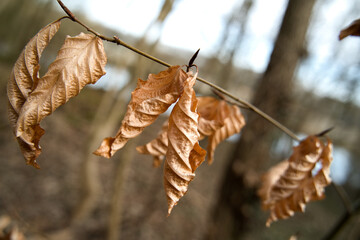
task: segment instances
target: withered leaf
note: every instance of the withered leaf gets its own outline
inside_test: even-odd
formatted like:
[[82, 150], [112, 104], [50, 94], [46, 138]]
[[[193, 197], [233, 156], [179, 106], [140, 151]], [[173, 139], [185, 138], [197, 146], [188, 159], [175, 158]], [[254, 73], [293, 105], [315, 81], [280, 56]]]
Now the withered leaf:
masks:
[[168, 136], [168, 151], [167, 149], [164, 171], [164, 185], [168, 203], [168, 214], [170, 214], [173, 208], [179, 200], [187, 191], [189, 183], [195, 176], [195, 169], [205, 160], [206, 151], [201, 148], [198, 144], [198, 140], [200, 136], [197, 128], [199, 116], [196, 111], [197, 105], [197, 101], [194, 90], [192, 88], [195, 82], [195, 77], [192, 79], [188, 79], [184, 87], [184, 91], [176, 104], [169, 117]]
[[[25, 102], [29, 95], [37, 86], [39, 79], [39, 71], [40, 67], [39, 63], [41, 55], [44, 50], [58, 30], [61, 22], [58, 20], [44, 27], [29, 41], [15, 63], [11, 73], [11, 75], [7, 85], [8, 107], [8, 116], [10, 124], [14, 134], [16, 135], [16, 126], [19, 116], [19, 114]], [[32, 165], [37, 168], [39, 167], [35, 160], [41, 152], [41, 150], [38, 144], [30, 145], [22, 140], [21, 138], [17, 138], [18, 143], [21, 150], [27, 163]], [[40, 128], [37, 132], [39, 139], [44, 132]]]
[[339, 35], [339, 40], [341, 40], [347, 37], [348, 36], [360, 36], [360, 19], [356, 19], [358, 20], [353, 21], [350, 25], [342, 30], [341, 31]]
[[[198, 112], [200, 116], [198, 123], [198, 131], [200, 134], [200, 139], [209, 136], [208, 151], [208, 163], [210, 164], [213, 162], [214, 150], [219, 143], [228, 137], [239, 132], [246, 122], [240, 111], [237, 107], [228, 105], [225, 101], [210, 97], [198, 97]], [[140, 153], [154, 155], [154, 164], [159, 164], [159, 162], [166, 153], [167, 149], [167, 126], [164, 125], [163, 129], [155, 139], [143, 146], [138, 147], [137, 149]]]
[[154, 157], [153, 164], [154, 167], [159, 167], [162, 161], [162, 160], [166, 154], [168, 146], [168, 131], [167, 133], [168, 127], [168, 121], [167, 121], [163, 124], [162, 128], [157, 137], [148, 143], [142, 146], [138, 146], [136, 149], [139, 153], [152, 155]]
[[16, 136], [20, 138], [27, 144], [32, 147], [39, 148], [39, 140], [44, 131], [39, 125], [42, 119], [49, 115], [59, 107], [67, 102], [71, 98], [79, 94], [79, 93], [85, 85], [96, 82], [99, 78], [105, 74], [104, 68], [106, 63], [106, 56], [101, 39], [92, 35], [82, 33], [75, 37], [67, 37], [64, 44], [59, 51], [57, 56], [53, 63], [49, 66], [47, 73], [39, 80], [37, 85], [25, 102], [20, 112], [16, 126]]
[[227, 116], [224, 121], [224, 125], [218, 129], [211, 135], [209, 137], [207, 149], [208, 153], [208, 163], [210, 164], [213, 162], [215, 149], [218, 144], [229, 137], [240, 132], [245, 125], [245, 121], [244, 117], [237, 106], [231, 106], [227, 105], [225, 101], [221, 101], [219, 105], [219, 112], [223, 115]]
[[[295, 147], [293, 153], [289, 159], [282, 162], [272, 168], [264, 175], [262, 180], [263, 184], [258, 193], [262, 200], [263, 209], [270, 210], [270, 216], [266, 224], [268, 227], [275, 220], [288, 218], [298, 211], [304, 212], [306, 203], [310, 201], [322, 199], [324, 196], [324, 188], [331, 182], [330, 175], [330, 165], [332, 161], [332, 144], [329, 139], [326, 146], [315, 136], [310, 136], [299, 144], [299, 146]], [[318, 173], [313, 177], [312, 172], [317, 162], [321, 162], [322, 167]]]
[[110, 137], [104, 139], [100, 146], [93, 154], [109, 158], [114, 155], [116, 151], [122, 148], [126, 144], [128, 140], [137, 136], [144, 130], [144, 128], [150, 125], [156, 120], [158, 116], [166, 111], [170, 105], [174, 103], [179, 97], [183, 91], [184, 81], [189, 78], [194, 78], [191, 74], [182, 70], [180, 66], [174, 66], [157, 74], [150, 74], [146, 82], [140, 79], [139, 78], [137, 88], [132, 92], [132, 96], [120, 128], [114, 138]]
[[221, 101], [213, 97], [198, 97], [198, 112], [200, 116], [199, 121], [198, 129], [202, 137], [209, 136], [215, 133], [215, 131], [224, 126], [224, 120], [228, 117], [229, 113], [226, 102], [225, 101]]
[[[224, 120], [228, 114], [223, 114], [227, 110], [220, 110], [220, 105], [223, 106], [223, 104], [219, 104], [220, 101], [218, 99], [211, 97], [197, 97], [198, 103], [197, 107], [199, 116], [200, 115], [198, 123], [198, 131], [200, 134], [200, 139], [211, 135], [218, 129], [224, 125]], [[152, 155], [154, 157], [153, 166], [159, 166], [166, 153], [168, 145], [168, 136], [167, 132], [168, 128], [168, 120], [163, 125], [163, 126], [157, 137], [148, 143], [142, 146], [136, 148], [139, 153]]]
[[[261, 188], [257, 192], [260, 198], [263, 199], [270, 199], [270, 191], [271, 189], [280, 178], [285, 171], [289, 166], [289, 162], [286, 158], [286, 160], [280, 162], [274, 166], [272, 167], [262, 176], [262, 181], [261, 179], [262, 184]], [[268, 205], [263, 205], [263, 208], [266, 209]]]

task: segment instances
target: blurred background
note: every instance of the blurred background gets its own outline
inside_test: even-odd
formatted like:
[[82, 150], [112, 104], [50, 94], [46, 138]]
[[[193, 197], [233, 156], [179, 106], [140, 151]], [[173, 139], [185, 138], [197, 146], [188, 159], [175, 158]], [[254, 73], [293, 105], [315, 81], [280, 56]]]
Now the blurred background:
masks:
[[[264, 227], [268, 214], [262, 211], [256, 192], [262, 175], [268, 168], [290, 156], [295, 141], [253, 112], [242, 110], [248, 122], [242, 133], [220, 144], [215, 153], [215, 161], [211, 166], [204, 162], [196, 173], [196, 178], [190, 183], [189, 190], [168, 218], [166, 199], [163, 188], [162, 167], [153, 169], [151, 157], [138, 154], [134, 147], [146, 143], [156, 136], [166, 116], [162, 116], [140, 136], [132, 140], [110, 160], [91, 155], [103, 138], [116, 134], [137, 78], [146, 79], [148, 74], [162, 71], [164, 67], [112, 43], [104, 43], [108, 59], [107, 74], [93, 86], [86, 87], [79, 95], [58, 109], [41, 123], [46, 132], [40, 143], [44, 150], [37, 161], [42, 168], [38, 170], [26, 165], [7, 121], [6, 85], [13, 65], [25, 45], [42, 27], [65, 14], [55, 0], [1, 0], [0, 5], [0, 74], [0, 239], [9, 239], [9, 234], [17, 232], [17, 239], [288, 239], [293, 236], [299, 239], [360, 239], [360, 218], [358, 213], [350, 214], [359, 203], [360, 193], [360, 85], [360, 37], [349, 37], [340, 42], [338, 36], [340, 30], [359, 17], [360, 2], [355, 0], [225, 0], [221, 1], [189, 0], [127, 0], [119, 1], [103, 0], [63, 1], [84, 23], [106, 36], [117, 36], [122, 40], [173, 65], [185, 65], [197, 49], [202, 48], [196, 61], [200, 76], [228, 90], [238, 97], [251, 102], [295, 132], [300, 138], [320, 132], [330, 127], [335, 127], [328, 135], [334, 142], [334, 159], [330, 175], [339, 188], [332, 185], [326, 188], [326, 199], [308, 204], [305, 213], [272, 224], [270, 228]], [[45, 73], [48, 65], [53, 61], [66, 35], [74, 36], [85, 30], [66, 18], [41, 58], [41, 74]], [[208, 86], [198, 82], [195, 87], [198, 95], [213, 95]], [[344, 225], [337, 225], [344, 218]], [[335, 235], [336, 226], [341, 226]]]

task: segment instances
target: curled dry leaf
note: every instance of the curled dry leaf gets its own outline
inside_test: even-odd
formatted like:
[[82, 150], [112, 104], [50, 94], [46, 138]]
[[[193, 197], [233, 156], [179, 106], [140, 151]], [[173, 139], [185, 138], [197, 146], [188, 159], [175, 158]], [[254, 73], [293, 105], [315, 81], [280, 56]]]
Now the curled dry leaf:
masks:
[[[39, 63], [42, 52], [59, 29], [61, 21], [55, 21], [40, 30], [27, 44], [15, 63], [7, 86], [8, 104], [8, 115], [9, 121], [15, 135], [16, 135], [16, 127], [20, 112], [25, 102], [31, 93], [37, 86], [39, 79], [39, 71], [40, 67]], [[35, 160], [42, 151], [37, 143], [33, 145], [25, 142], [20, 138], [17, 138], [18, 143], [27, 163], [39, 168]], [[41, 129], [37, 129], [38, 137], [39, 138], [43, 135], [44, 131]]]
[[[219, 143], [228, 137], [239, 132], [245, 123], [244, 118], [238, 108], [234, 106], [229, 106], [225, 101], [210, 97], [198, 97], [198, 112], [200, 116], [198, 123], [198, 130], [201, 139], [207, 136], [210, 136], [208, 148], [209, 155], [208, 159], [208, 163], [212, 163], [215, 148]], [[137, 148], [138, 151], [143, 154], [149, 154], [154, 156], [154, 164], [159, 162], [166, 153], [167, 149], [167, 126], [164, 125], [158, 136], [153, 140], [145, 145]], [[220, 131], [223, 126], [224, 128]]]
[[200, 116], [199, 121], [198, 130], [202, 138], [214, 134], [214, 132], [223, 126], [225, 120], [228, 116], [227, 105], [225, 101], [221, 101], [213, 97], [198, 97], [198, 112]]
[[114, 138], [110, 137], [104, 139], [100, 146], [93, 154], [109, 158], [114, 155], [116, 151], [122, 148], [126, 144], [128, 140], [137, 136], [148, 126], [154, 122], [160, 114], [164, 113], [168, 108], [172, 104], [177, 100], [183, 91], [183, 88], [185, 80], [193, 77], [191, 73], [187, 73], [182, 70], [180, 66], [174, 66], [157, 74], [150, 74], [146, 82], [140, 79], [139, 78], [137, 88], [132, 92], [132, 96], [120, 128]]
[[[219, 114], [219, 100], [215, 98], [211, 97], [197, 97], [198, 103], [197, 108], [200, 115], [198, 125], [198, 130], [200, 134], [200, 139], [210, 135], [214, 133], [217, 129], [223, 126], [224, 120], [227, 116], [223, 114]], [[163, 125], [163, 126], [157, 137], [150, 142], [143, 146], [136, 147], [138, 152], [144, 154], [149, 154], [154, 156], [154, 166], [159, 166], [160, 162], [166, 154], [167, 149], [168, 145], [168, 137], [167, 133], [168, 125], [168, 120]]]
[[221, 101], [218, 108], [222, 115], [227, 116], [224, 121], [224, 125], [220, 128], [216, 130], [213, 134], [209, 136], [208, 147], [207, 145], [208, 157], [208, 163], [210, 164], [213, 162], [215, 149], [218, 144], [229, 137], [240, 132], [245, 125], [245, 120], [239, 108], [235, 106], [231, 106], [227, 105], [225, 101]]
[[[270, 216], [266, 224], [268, 227], [274, 221], [287, 218], [294, 215], [294, 212], [300, 211], [304, 212], [306, 203], [313, 200], [318, 200], [324, 198], [324, 188], [331, 182], [330, 175], [330, 165], [332, 161], [332, 144], [329, 139], [326, 147], [316, 136], [310, 136], [304, 140], [295, 148], [293, 153], [289, 159], [280, 163], [271, 169], [264, 175], [262, 180], [263, 184], [258, 193], [261, 198], [264, 209], [270, 210]], [[314, 177], [311, 173], [317, 162], [321, 162], [322, 167]]]
[[182, 94], [171, 113], [169, 118], [168, 135], [168, 149], [166, 154], [166, 158], [164, 170], [164, 185], [168, 203], [168, 214], [170, 214], [173, 208], [179, 200], [187, 191], [189, 183], [195, 176], [195, 171], [197, 168], [205, 159], [206, 151], [199, 146], [198, 141], [200, 135], [197, 128], [199, 116], [196, 111], [197, 105], [197, 101], [193, 87], [196, 76], [194, 78], [188, 79], [185, 85], [183, 94]]
[[339, 35], [339, 39], [341, 40], [347, 37], [348, 36], [360, 36], [360, 19], [356, 19], [358, 20], [353, 21], [350, 25], [342, 30], [341, 31]]
[[154, 157], [153, 164], [154, 167], [159, 167], [163, 159], [166, 154], [168, 146], [168, 131], [167, 133], [168, 127], [168, 121], [166, 121], [163, 125], [161, 130], [157, 137], [148, 143], [142, 146], [138, 146], [136, 149], [139, 153], [152, 155]]
[[[262, 185], [260, 189], [258, 190], [258, 194], [261, 199], [270, 199], [270, 191], [271, 189], [276, 183], [280, 178], [285, 171], [289, 166], [289, 162], [286, 158], [286, 160], [282, 161], [269, 169], [266, 174], [265, 173], [262, 177]], [[265, 210], [267, 205], [263, 205], [263, 207]]]
[[16, 126], [16, 136], [20, 138], [28, 145], [37, 149], [40, 138], [44, 131], [39, 125], [42, 119], [49, 115], [59, 107], [67, 102], [71, 98], [79, 94], [79, 93], [85, 85], [96, 82], [99, 78], [105, 74], [104, 68], [106, 63], [106, 56], [101, 39], [92, 35], [82, 33], [75, 37], [67, 37], [56, 58], [49, 68], [46, 74], [39, 80], [37, 85], [25, 102], [19, 114]]

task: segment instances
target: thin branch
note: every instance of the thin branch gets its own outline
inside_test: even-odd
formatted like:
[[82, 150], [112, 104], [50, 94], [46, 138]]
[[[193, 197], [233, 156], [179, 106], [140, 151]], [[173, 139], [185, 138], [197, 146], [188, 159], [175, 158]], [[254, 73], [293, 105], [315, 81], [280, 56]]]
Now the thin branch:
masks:
[[[82, 26], [88, 31], [92, 33], [101, 39], [110, 42], [115, 43], [124, 47], [143, 56], [164, 66], [169, 67], [172, 65], [140, 50], [122, 41], [117, 37], [115, 36], [112, 38], [107, 37], [97, 32], [89, 27], [83, 23], [63, 4], [61, 0], [56, 0], [62, 8], [72, 21], [76, 22]], [[237, 102], [241, 104], [240, 106], [244, 105], [277, 127], [285, 133], [296, 141], [300, 141], [300, 139], [291, 131], [283, 125], [250, 103], [246, 102], [246, 101], [234, 96], [229, 92], [222, 88], [202, 78], [198, 77], [197, 76], [197, 80], [209, 86]]]
[[155, 57], [140, 50], [128, 44], [127, 44], [119, 39], [119, 38], [115, 36], [113, 37], [114, 41], [111, 40], [106, 38], [101, 38], [107, 41], [114, 42], [118, 45], [120, 45], [124, 47], [145, 57], [162, 65], [167, 67], [171, 67], [171, 65], [170, 64]]
[[222, 100], [223, 100], [230, 104], [235, 105], [236, 105], [241, 108], [245, 109], [250, 110], [248, 106], [243, 105], [237, 102], [232, 101], [227, 98], [221, 93], [214, 89], [212, 89], [212, 92]]
[[301, 141], [300, 140], [293, 132], [283, 125], [265, 113], [255, 106], [250, 103], [246, 102], [246, 101], [236, 97], [229, 92], [210, 82], [206, 81], [206, 80], [199, 77], [196, 79], [204, 83], [223, 94], [231, 98], [237, 102], [246, 106], [251, 110], [255, 112], [271, 123], [277, 127], [285, 133], [292, 138], [297, 141]]

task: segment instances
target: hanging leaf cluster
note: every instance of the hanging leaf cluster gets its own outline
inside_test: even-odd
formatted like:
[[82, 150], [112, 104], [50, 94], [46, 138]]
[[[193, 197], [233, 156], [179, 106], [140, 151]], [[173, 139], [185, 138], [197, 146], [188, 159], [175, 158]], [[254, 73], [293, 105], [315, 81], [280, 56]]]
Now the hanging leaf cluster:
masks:
[[59, 29], [61, 21], [59, 20], [48, 25], [39, 31], [29, 42], [18, 58], [14, 66], [8, 83], [7, 92], [9, 102], [8, 113], [10, 123], [26, 162], [34, 167], [39, 168], [36, 159], [41, 152], [41, 148], [39, 144], [40, 139], [45, 132], [40, 126], [40, 123], [43, 119], [80, 92], [85, 85], [96, 82], [99, 78], [105, 74], [104, 68], [107, 60], [102, 42], [98, 37], [88, 34], [82, 33], [75, 37], [67, 37], [56, 58], [44, 76], [40, 77], [39, 72], [40, 67], [39, 63], [42, 52]]
[[[205, 159], [206, 155], [209, 165], [214, 161], [214, 152], [218, 144], [233, 135], [239, 133], [246, 123], [238, 107], [212, 97], [197, 97], [193, 88], [198, 74], [197, 66], [194, 74], [191, 70], [195, 56], [185, 71], [179, 66], [173, 66], [157, 74], [150, 74], [146, 81], [138, 79], [137, 87], [132, 93], [125, 116], [118, 131], [114, 137], [106, 137], [94, 153], [109, 159], [131, 139], [139, 135], [173, 104], [174, 106], [169, 117], [156, 138], [144, 145], [136, 148], [138, 152], [153, 156], [153, 166], [159, 167], [164, 161], [164, 186], [168, 204], [168, 215], [188, 190], [189, 184], [195, 177], [195, 172]], [[41, 54], [59, 29], [61, 23], [61, 19], [44, 27], [29, 41], [15, 63], [7, 86], [8, 104], [8, 116], [12, 130], [27, 164], [40, 168], [36, 161], [41, 152], [40, 139], [46, 131], [39, 125], [41, 121], [78, 94], [88, 84], [95, 84], [105, 73], [105, 67], [107, 60], [102, 41], [98, 36], [82, 33], [74, 37], [68, 36], [44, 76], [39, 75]], [[259, 192], [264, 209], [269, 210], [270, 214], [267, 225], [274, 221], [287, 218], [298, 211], [304, 211], [307, 202], [324, 198], [324, 187], [330, 183], [329, 171], [332, 158], [332, 144], [330, 140], [325, 145], [317, 136], [309, 136], [297, 146], [290, 158], [271, 168], [263, 178], [263, 185]], [[355, 22], [341, 33], [341, 38], [351, 35], [358, 35], [359, 22]], [[199, 145], [199, 141], [207, 137], [206, 151]], [[312, 170], [320, 163], [322, 168], [314, 174]]]
[[[245, 120], [238, 107], [229, 105], [223, 100], [219, 100], [212, 97], [198, 97], [198, 111], [200, 115], [198, 125], [198, 131], [200, 134], [199, 140], [209, 136], [207, 149], [208, 159], [208, 163], [211, 164], [214, 158], [214, 152], [217, 145], [222, 141], [235, 134], [239, 133], [245, 124]], [[168, 121], [166, 121], [163, 126], [157, 137], [146, 145], [137, 147], [137, 151], [143, 154], [148, 154], [154, 156], [153, 166], [158, 167], [166, 154], [168, 146]]]
[[195, 171], [205, 159], [206, 151], [200, 147], [199, 140], [205, 137], [209, 137], [208, 151], [210, 164], [213, 160], [213, 153], [217, 144], [232, 135], [238, 133], [245, 124], [244, 118], [237, 106], [230, 106], [224, 101], [209, 97], [196, 97], [193, 87], [198, 73], [186, 72], [179, 66], [174, 66], [157, 74], [150, 74], [146, 81], [139, 79], [137, 87], [133, 92], [125, 116], [115, 137], [105, 138], [98, 149], [93, 153], [97, 155], [109, 158], [125, 145], [128, 140], [137, 136], [148, 126], [154, 122], [160, 114], [164, 113], [172, 104], [176, 103], [157, 138], [145, 145], [137, 148], [140, 153], [153, 155], [154, 159], [154, 166], [159, 166], [165, 156], [164, 171], [164, 186], [168, 201], [168, 214], [186, 192], [189, 184], [195, 176]]
[[[262, 185], [258, 192], [261, 199], [263, 208], [270, 211], [270, 216], [265, 224], [269, 227], [271, 223], [280, 219], [285, 219], [294, 215], [295, 212], [304, 212], [306, 203], [311, 201], [323, 199], [325, 197], [324, 192], [324, 188], [331, 183], [330, 172], [330, 165], [332, 161], [332, 144], [330, 140], [325, 145], [317, 136], [309, 136], [293, 149], [293, 153], [290, 158], [274, 166], [263, 176]], [[315, 166], [321, 166], [317, 172], [313, 173]]]
[[[121, 125], [115, 137], [106, 137], [94, 154], [105, 157], [110, 158], [131, 139], [141, 134], [144, 129], [152, 123], [173, 104], [175, 105], [161, 134], [151, 143], [138, 148], [139, 152], [154, 155], [154, 164], [160, 165], [160, 159], [166, 156], [164, 167], [164, 185], [168, 201], [168, 214], [187, 191], [189, 183], [195, 176], [195, 171], [205, 159], [206, 151], [200, 147], [199, 140], [205, 137], [209, 137], [208, 152], [208, 160], [210, 164], [213, 160], [215, 147], [222, 141], [228, 137], [239, 132], [245, 123], [244, 118], [237, 107], [228, 105], [225, 101], [209, 97], [196, 97], [193, 87], [198, 73], [186, 72], [179, 66], [173, 66], [157, 74], [150, 74], [146, 81], [139, 79], [136, 89], [132, 93], [131, 99]], [[58, 20], [41, 29], [28, 43], [16, 62], [9, 81], [7, 90], [9, 103], [8, 114], [12, 129], [27, 163], [39, 169], [36, 160], [41, 152], [40, 139], [45, 132], [40, 126], [40, 122], [71, 98], [79, 94], [85, 85], [94, 83], [105, 74], [106, 56], [102, 41], [99, 37], [82, 33], [75, 37], [67, 37], [56, 58], [50, 66], [44, 76], [39, 77], [40, 59], [42, 53], [58, 30], [62, 20]]]

